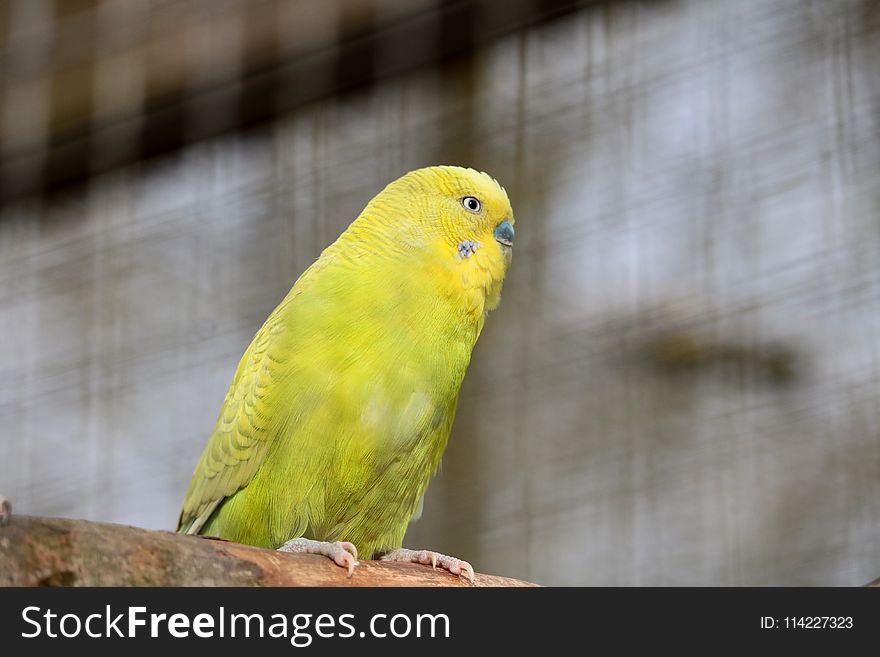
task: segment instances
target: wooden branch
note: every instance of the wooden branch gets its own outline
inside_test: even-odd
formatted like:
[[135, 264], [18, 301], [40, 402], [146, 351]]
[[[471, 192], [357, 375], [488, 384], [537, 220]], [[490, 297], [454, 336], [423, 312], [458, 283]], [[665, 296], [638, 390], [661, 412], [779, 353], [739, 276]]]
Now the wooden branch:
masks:
[[[223, 541], [104, 523], [12, 515], [6, 526], [0, 526], [0, 586], [406, 586], [472, 586], [456, 576], [423, 565], [362, 561], [349, 580], [345, 570], [323, 556], [290, 554]], [[527, 582], [491, 575], [477, 574], [473, 586], [535, 586]]]

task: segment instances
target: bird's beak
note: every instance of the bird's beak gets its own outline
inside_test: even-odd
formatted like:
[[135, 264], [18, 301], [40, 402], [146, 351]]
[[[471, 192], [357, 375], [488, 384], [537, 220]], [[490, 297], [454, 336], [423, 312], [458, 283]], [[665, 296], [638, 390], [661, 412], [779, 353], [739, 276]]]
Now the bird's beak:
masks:
[[513, 245], [515, 233], [514, 228], [508, 220], [504, 220], [498, 224], [494, 230], [494, 239], [500, 244], [505, 247], [511, 248]]

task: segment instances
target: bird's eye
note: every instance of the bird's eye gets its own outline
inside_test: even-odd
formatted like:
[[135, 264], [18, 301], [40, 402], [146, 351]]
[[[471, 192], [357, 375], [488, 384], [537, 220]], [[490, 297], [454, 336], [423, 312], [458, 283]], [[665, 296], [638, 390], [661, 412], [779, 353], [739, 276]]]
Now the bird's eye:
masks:
[[464, 208], [468, 211], [474, 213], [480, 212], [481, 208], [481, 202], [477, 198], [470, 196], [463, 198], [461, 202]]

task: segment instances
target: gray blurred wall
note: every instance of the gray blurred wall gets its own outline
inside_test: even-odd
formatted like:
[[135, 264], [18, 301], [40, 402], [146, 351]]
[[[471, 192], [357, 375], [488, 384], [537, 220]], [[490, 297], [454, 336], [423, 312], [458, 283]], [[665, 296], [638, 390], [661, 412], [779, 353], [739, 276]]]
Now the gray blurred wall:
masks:
[[205, 141], [168, 158], [94, 177], [82, 191], [5, 205], [0, 218], [0, 486], [19, 513], [74, 517], [172, 529], [189, 479], [240, 356], [258, 327], [301, 272], [387, 182], [411, 168], [442, 162], [470, 165], [493, 173], [509, 190], [517, 219], [517, 245], [501, 308], [490, 316], [465, 383], [447, 456], [406, 543], [467, 557], [478, 569], [548, 584], [621, 585], [860, 585], [880, 575], [880, 10], [875, 2], [685, 1], [604, 4], [507, 38], [466, 60], [308, 106], [254, 133]]

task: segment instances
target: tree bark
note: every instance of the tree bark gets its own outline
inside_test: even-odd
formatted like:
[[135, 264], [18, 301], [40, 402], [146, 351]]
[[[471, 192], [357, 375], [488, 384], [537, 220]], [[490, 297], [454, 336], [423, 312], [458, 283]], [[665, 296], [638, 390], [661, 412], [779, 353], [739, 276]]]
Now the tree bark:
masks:
[[445, 571], [417, 564], [388, 563], [379, 561], [362, 561], [350, 579], [345, 570], [323, 556], [284, 553], [219, 540], [82, 520], [57, 519], [12, 515], [5, 526], [0, 526], [0, 586], [388, 586], [535, 586], [527, 582], [491, 575], [477, 574], [473, 585]]

